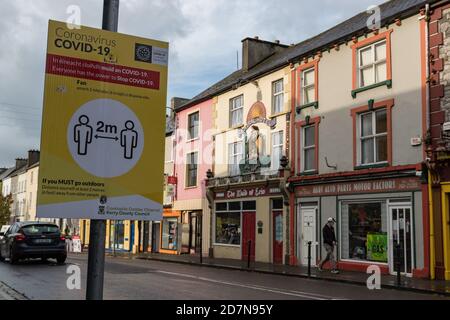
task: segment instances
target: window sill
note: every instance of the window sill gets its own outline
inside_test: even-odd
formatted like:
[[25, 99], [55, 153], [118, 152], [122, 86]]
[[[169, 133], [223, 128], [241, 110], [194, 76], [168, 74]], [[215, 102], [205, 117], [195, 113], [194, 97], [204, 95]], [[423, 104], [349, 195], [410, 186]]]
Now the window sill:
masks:
[[379, 168], [388, 167], [389, 165], [390, 164], [386, 162], [384, 163], [371, 164], [365, 165], [360, 165], [355, 167], [354, 169], [357, 170], [362, 170], [366, 169]]
[[312, 171], [310, 171], [298, 173], [297, 176], [310, 176], [317, 175], [319, 172], [316, 170]]
[[186, 187], [183, 189], [187, 190], [190, 190], [198, 188], [198, 186], [191, 186], [190, 187]]
[[228, 244], [214, 243], [213, 246], [221, 246], [226, 247], [239, 248], [242, 246], [240, 245]]
[[392, 80], [387, 80], [385, 81], [368, 86], [352, 90], [351, 94], [353, 98], [356, 98], [358, 93], [360, 93], [369, 90], [379, 87], [383, 86], [387, 86], [388, 90], [392, 88]]
[[299, 106], [296, 108], [297, 114], [300, 114], [301, 110], [308, 108], [315, 107], [313, 108], [318, 109], [319, 107], [319, 102], [317, 101], [315, 102]]
[[189, 139], [185, 142], [188, 143], [196, 141], [201, 139], [199, 137], [195, 137], [197, 138]]

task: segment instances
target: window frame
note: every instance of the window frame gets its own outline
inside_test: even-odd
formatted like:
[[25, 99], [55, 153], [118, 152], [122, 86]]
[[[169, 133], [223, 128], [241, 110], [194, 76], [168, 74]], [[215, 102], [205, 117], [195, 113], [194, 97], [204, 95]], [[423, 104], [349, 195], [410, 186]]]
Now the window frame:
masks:
[[[358, 58], [357, 66], [358, 70], [358, 88], [362, 88], [378, 84], [387, 80], [387, 71], [386, 74], [386, 79], [381, 81], [377, 78], [377, 74], [376, 70], [377, 66], [382, 65], [380, 64], [385, 64], [387, 69], [387, 39], [382, 39], [382, 40], [369, 44], [363, 47], [357, 49], [358, 54], [357, 58]], [[365, 85], [362, 84], [363, 77], [362, 76], [362, 71], [372, 69], [373, 73], [373, 83]], [[382, 44], [386, 45], [386, 57], [380, 60], [376, 60], [376, 47]], [[371, 54], [372, 62], [366, 65], [362, 65], [361, 53], [369, 49], [371, 50]]]
[[[200, 135], [200, 110], [197, 110], [193, 111], [188, 114], [187, 115], [187, 120], [188, 142], [191, 141], [199, 139]], [[195, 126], [191, 126], [191, 122], [190, 121], [192, 116], [196, 115], [196, 114], [198, 115], [197, 126], [197, 135], [196, 137], [192, 137], [191, 132], [191, 128], [195, 128]]]
[[[301, 172], [305, 173], [317, 171], [317, 167], [312, 169], [306, 169], [306, 152], [313, 149], [315, 155], [316, 145], [316, 125], [314, 124], [310, 124], [301, 127], [302, 134], [301, 149], [301, 155], [303, 159], [302, 163], [301, 164]], [[306, 129], [310, 129], [308, 128], [313, 128], [314, 130], [314, 144], [309, 146], [306, 146]], [[317, 164], [313, 163], [314, 167], [315, 166]], [[315, 157], [316, 159], [316, 154]], [[315, 158], [314, 161], [315, 163]]]
[[[239, 162], [244, 158], [243, 141], [234, 141], [236, 142], [229, 143], [228, 146], [228, 175], [231, 176], [238, 176], [240, 175], [240, 171], [237, 175], [233, 175], [231, 169], [232, 165], [230, 162], [232, 156], [233, 156], [233, 158], [239, 155], [241, 156], [241, 160], [239, 160]], [[241, 145], [241, 153], [234, 153], [231, 156], [231, 150], [235, 150], [233, 146], [240, 145]], [[239, 172], [239, 163], [236, 164], [238, 170]]]
[[[283, 155], [284, 147], [284, 141], [285, 135], [283, 130], [278, 130], [280, 131], [272, 132], [271, 135], [271, 170], [275, 171], [280, 169], [280, 160]], [[272, 158], [275, 153], [274, 151], [276, 147], [281, 149], [280, 155], [281, 155], [279, 160], [278, 158], [278, 168], [275, 168], [273, 165], [273, 158]], [[280, 144], [275, 145], [274, 142], [274, 135], [278, 135], [281, 134], [281, 140]]]
[[[229, 99], [229, 127], [231, 128], [235, 128], [240, 126], [243, 125], [244, 121], [244, 95], [242, 94]], [[241, 120], [241, 122], [236, 124], [234, 124], [232, 123], [233, 119], [233, 113], [238, 111], [242, 113]], [[241, 100], [241, 104], [240, 107], [233, 109], [234, 108], [234, 104], [233, 102], [238, 100], [239, 99]]]
[[[273, 115], [281, 113], [285, 111], [284, 104], [284, 78], [281, 78], [272, 82], [272, 106], [271, 110]], [[275, 103], [277, 100], [275, 99], [279, 96], [282, 96], [282, 104], [281, 102], [280, 110], [276, 110], [275, 107]], [[275, 92], [276, 84], [281, 82], [282, 87], [280, 92]]]
[[[310, 62], [297, 67], [296, 81], [298, 82], [297, 87], [297, 105], [301, 108], [312, 106], [314, 106], [317, 110], [319, 101], [319, 67], [320, 57]], [[303, 80], [303, 76], [304, 72], [311, 71], [311, 69], [314, 69], [314, 75], [315, 97], [315, 101], [304, 105], [304, 96], [303, 98], [304, 91], [303, 84], [304, 84]]]
[[[199, 156], [199, 152], [197, 151], [191, 151], [186, 154], [186, 158], [187, 160], [185, 168], [186, 172], [185, 177], [185, 189], [188, 189], [197, 188], [199, 184], [198, 181], [198, 169], [199, 163], [198, 165]], [[189, 166], [193, 164], [190, 163], [191, 159], [190, 156], [194, 154], [198, 155], [197, 156], [197, 163], [195, 164], [196, 168], [196, 184], [191, 186], [189, 185], [190, 179], [190, 172], [192, 171]]]
[[[296, 170], [298, 175], [310, 175], [317, 174], [319, 171], [319, 126], [321, 121], [321, 117], [319, 115], [318, 117], [312, 118], [308, 122], [304, 120], [305, 121], [300, 121], [295, 123], [296, 129], [296, 135], [297, 141], [296, 152], [297, 156], [296, 161]], [[304, 171], [304, 164], [303, 157], [304, 159], [303, 150], [304, 133], [303, 128], [305, 127], [309, 127], [314, 125], [315, 129], [315, 161], [314, 159], [315, 166], [315, 170], [310, 170]]]
[[[387, 159], [382, 161], [377, 161], [378, 151], [377, 143], [376, 142], [378, 137], [386, 137], [386, 140], [388, 135], [387, 128], [387, 109], [383, 108], [378, 109], [365, 112], [358, 114], [359, 130], [359, 135], [358, 133], [360, 155], [359, 156], [359, 164], [362, 166], [383, 164], [387, 162]], [[374, 161], [369, 163], [362, 163], [363, 159], [362, 158], [363, 142], [372, 139], [374, 141], [373, 145], [373, 157]], [[383, 112], [382, 111], [386, 112], [386, 132], [380, 133], [376, 133], [377, 129], [377, 113]], [[371, 125], [372, 131], [369, 135], [363, 136], [363, 117], [370, 114], [371, 116]]]
[[[368, 168], [375, 167], [383, 167], [392, 166], [392, 161], [393, 157], [392, 152], [392, 108], [394, 107], [395, 103], [394, 99], [386, 100], [374, 103], [372, 108], [369, 108], [369, 105], [366, 105], [352, 109], [351, 114], [353, 122], [353, 162], [355, 170]], [[359, 143], [360, 139], [359, 138], [361, 134], [361, 128], [360, 115], [368, 113], [370, 111], [376, 111], [381, 109], [386, 109], [387, 124], [387, 161], [377, 163], [367, 164], [362, 164], [361, 153], [361, 144]]]
[[[368, 38], [357, 42], [351, 46], [352, 52], [352, 97], [356, 98], [357, 94], [364, 91], [377, 87], [385, 85], [389, 88], [393, 87], [392, 86], [392, 62], [391, 35], [394, 29], [390, 29], [382, 33], [380, 33]], [[359, 61], [360, 59], [359, 54], [361, 50], [369, 46], [375, 45], [381, 42], [386, 40], [386, 80], [381, 82], [366, 86], [360, 88]]]

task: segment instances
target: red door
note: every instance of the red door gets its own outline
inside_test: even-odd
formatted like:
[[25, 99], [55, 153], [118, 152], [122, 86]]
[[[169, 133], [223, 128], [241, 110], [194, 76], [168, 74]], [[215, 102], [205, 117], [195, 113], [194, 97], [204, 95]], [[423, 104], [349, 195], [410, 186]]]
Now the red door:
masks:
[[248, 253], [249, 241], [251, 241], [250, 250], [250, 260], [255, 262], [255, 240], [256, 218], [256, 214], [253, 212], [243, 212], [243, 224], [242, 247], [242, 260], [247, 261], [248, 257]]
[[273, 263], [278, 264], [282, 264], [283, 256], [283, 211], [274, 211], [273, 214]]

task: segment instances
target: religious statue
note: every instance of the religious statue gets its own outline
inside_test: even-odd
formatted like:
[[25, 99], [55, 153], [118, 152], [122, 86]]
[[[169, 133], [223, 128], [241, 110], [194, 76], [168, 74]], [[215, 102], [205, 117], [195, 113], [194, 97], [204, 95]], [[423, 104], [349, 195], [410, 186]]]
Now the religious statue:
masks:
[[248, 139], [248, 155], [249, 163], [252, 164], [256, 164], [258, 163], [260, 150], [259, 149], [259, 144], [260, 136], [259, 129], [256, 125], [252, 127], [253, 130], [250, 135]]

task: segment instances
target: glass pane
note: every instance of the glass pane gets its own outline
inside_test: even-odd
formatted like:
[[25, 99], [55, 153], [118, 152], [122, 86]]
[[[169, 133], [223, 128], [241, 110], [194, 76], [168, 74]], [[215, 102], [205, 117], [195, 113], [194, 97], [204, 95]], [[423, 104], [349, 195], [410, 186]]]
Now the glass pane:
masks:
[[387, 74], [386, 63], [382, 63], [377, 65], [376, 66], [376, 80], [377, 82], [381, 82], [386, 81], [387, 77]]
[[315, 148], [313, 148], [305, 150], [304, 155], [304, 170], [306, 171], [311, 170], [315, 170]]
[[360, 51], [360, 66], [365, 66], [370, 64], [373, 63], [372, 48], [370, 47]]
[[386, 54], [387, 52], [386, 47], [386, 43], [384, 42], [375, 46], [376, 60], [377, 61], [383, 60], [386, 59]]
[[162, 232], [162, 243], [161, 245], [162, 249], [171, 250], [177, 250], [177, 219], [175, 218], [172, 218], [168, 219], [163, 219]]
[[283, 91], [283, 82], [281, 79], [280, 81], [276, 81], [274, 84], [274, 89], [273, 87], [274, 93], [279, 93]]
[[315, 87], [313, 86], [304, 90], [304, 104], [306, 104], [311, 103], [316, 101], [315, 92]]
[[276, 170], [280, 168], [280, 161], [282, 154], [282, 147], [278, 146], [277, 147], [273, 147], [271, 161], [271, 169]]
[[275, 233], [275, 241], [279, 242], [283, 242], [283, 216], [280, 214], [279, 214], [275, 216], [275, 227], [274, 225]]
[[411, 274], [412, 270], [412, 236], [411, 213], [409, 208], [406, 208], [405, 211], [405, 254], [406, 272]]
[[376, 112], [376, 133], [378, 134], [383, 133], [387, 133], [387, 112], [386, 110], [383, 110]]
[[274, 110], [272, 110], [276, 113], [282, 112], [283, 108], [284, 99], [284, 95], [283, 94], [279, 94], [274, 97]]
[[304, 147], [312, 146], [315, 145], [315, 128], [314, 126], [304, 127], [304, 137], [305, 135], [304, 142]]
[[377, 162], [380, 162], [387, 161], [387, 136], [381, 136], [383, 137], [378, 137], [376, 138], [377, 158]]
[[361, 115], [361, 135], [362, 137], [369, 136], [373, 135], [372, 122], [372, 113], [369, 113]]
[[348, 237], [343, 244], [350, 259], [383, 262], [388, 262], [388, 239], [386, 230], [383, 230], [382, 225], [383, 217], [386, 213], [382, 209], [383, 203], [363, 203], [359, 204], [348, 204]]
[[227, 203], [216, 203], [216, 211], [226, 211], [227, 209]]
[[374, 84], [374, 71], [373, 67], [371, 67], [361, 70], [361, 85], [362, 87], [367, 86]]
[[240, 211], [241, 209], [241, 202], [230, 202], [229, 205], [229, 209], [230, 211], [235, 210]]
[[315, 83], [315, 74], [314, 69], [312, 69], [305, 72], [304, 73], [304, 86], [308, 86], [311, 85]]
[[362, 141], [361, 156], [361, 163], [364, 164], [374, 163], [374, 140], [373, 138], [369, 138]]
[[272, 202], [272, 209], [283, 209], [283, 199], [273, 199]]
[[216, 243], [225, 244], [240, 245], [240, 234], [241, 230], [240, 223], [240, 213], [216, 213]]
[[256, 201], [245, 201], [247, 202], [243, 202], [243, 210], [256, 210]]

